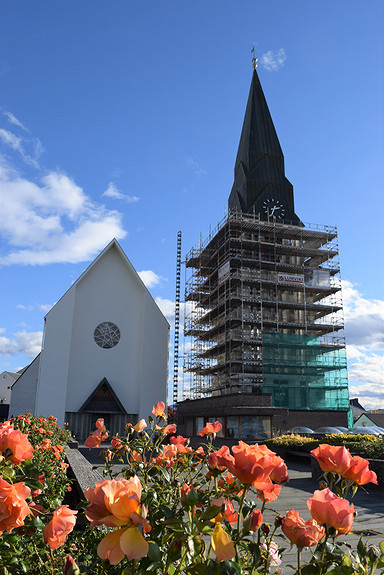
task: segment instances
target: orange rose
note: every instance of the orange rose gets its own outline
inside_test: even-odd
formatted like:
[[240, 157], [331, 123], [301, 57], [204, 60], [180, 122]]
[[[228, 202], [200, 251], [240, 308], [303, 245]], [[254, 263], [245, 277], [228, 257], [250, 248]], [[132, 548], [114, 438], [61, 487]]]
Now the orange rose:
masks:
[[220, 523], [216, 523], [214, 528], [214, 532], [211, 537], [211, 545], [212, 549], [216, 556], [216, 562], [231, 560], [235, 555], [235, 549], [233, 543], [226, 532], [225, 532]]
[[108, 437], [108, 433], [104, 424], [104, 419], [101, 418], [96, 421], [96, 427], [97, 429], [93, 432], [91, 434], [84, 442], [85, 446], [89, 447], [90, 449], [94, 447], [99, 447], [103, 441], [105, 441]]
[[167, 459], [172, 459], [176, 456], [178, 452], [177, 445], [172, 444], [170, 445], [165, 445], [163, 451], [163, 456]]
[[8, 425], [0, 427], [0, 452], [2, 452], [3, 456], [11, 460], [15, 465], [19, 465], [22, 461], [33, 458], [33, 448], [28, 439], [27, 435], [22, 433], [19, 429], [14, 429], [12, 425], [8, 424]]
[[205, 435], [212, 434], [214, 437], [222, 428], [222, 424], [221, 424], [217, 421], [213, 422], [215, 423], [208, 422], [205, 427], [198, 432], [201, 437]]
[[143, 431], [147, 426], [147, 424], [145, 420], [143, 419], [141, 419], [138, 423], [133, 426], [130, 426], [135, 430], [133, 431], [139, 432]]
[[215, 470], [216, 469], [219, 471], [225, 470], [226, 466], [219, 466], [218, 464], [218, 460], [217, 453], [215, 452], [210, 452], [208, 456], [208, 466], [211, 470]]
[[170, 444], [176, 447], [178, 453], [191, 453], [193, 450], [189, 446], [190, 440], [180, 435], [176, 437], [174, 436], [170, 437]]
[[67, 535], [72, 531], [75, 525], [77, 511], [72, 510], [66, 505], [62, 505], [53, 512], [53, 516], [50, 522], [44, 527], [43, 532], [44, 541], [48, 544], [51, 550], [61, 547], [64, 543]]
[[330, 472], [339, 473], [340, 475], [344, 475], [344, 473], [349, 467], [351, 463], [351, 453], [343, 446], [333, 446], [326, 444], [322, 444], [310, 452], [316, 459], [324, 472]]
[[23, 482], [19, 482], [12, 485], [0, 478], [0, 536], [5, 531], [11, 532], [15, 528], [24, 525], [24, 518], [31, 512], [25, 500], [30, 495], [31, 491]]
[[138, 512], [142, 489], [139, 479], [136, 476], [129, 479], [119, 478], [111, 480], [104, 480], [96, 483], [94, 489], [90, 488], [85, 491], [85, 496], [90, 502], [85, 511], [88, 520], [91, 521], [91, 527], [98, 525], [105, 525], [111, 527], [119, 527], [131, 522], [131, 515]]
[[260, 510], [256, 509], [251, 515], [251, 520], [249, 530], [253, 532], [257, 530], [261, 524], [263, 520], [262, 514]]
[[117, 437], [113, 437], [111, 441], [111, 445], [112, 449], [120, 450], [123, 446], [121, 439]]
[[321, 526], [313, 519], [306, 521], [306, 522], [300, 517], [298, 512], [294, 510], [289, 510], [286, 514], [282, 521], [282, 531], [290, 541], [300, 547], [308, 547], [316, 545], [322, 538], [325, 532], [325, 528]]
[[223, 511], [220, 511], [217, 516], [214, 517], [211, 521], [215, 522], [215, 523], [224, 521], [225, 520], [232, 524], [237, 523], [238, 519], [238, 513], [236, 513], [231, 502], [232, 501], [227, 500], [223, 497], [217, 499], [213, 499], [210, 503], [210, 505], [214, 505], [219, 507], [223, 507]]
[[170, 424], [166, 426], [161, 428], [161, 430], [164, 435], [168, 434], [172, 434], [176, 432], [177, 428], [176, 424]]
[[266, 485], [261, 489], [257, 491], [257, 495], [262, 501], [269, 502], [277, 500], [277, 498], [280, 493], [281, 489], [281, 485], [271, 483]]
[[359, 485], [364, 485], [371, 482], [377, 484], [377, 477], [375, 472], [369, 470], [369, 462], [366, 460], [358, 456], [353, 456], [351, 459], [351, 463], [349, 468], [343, 473], [343, 478], [349, 479], [353, 481]]
[[122, 527], [103, 538], [98, 547], [98, 554], [101, 559], [108, 559], [113, 564], [117, 564], [125, 555], [129, 559], [138, 559], [147, 555], [149, 546], [137, 526], [146, 524], [144, 507], [140, 507], [140, 502], [142, 490], [139, 479], [135, 476], [128, 480], [123, 478], [101, 481], [95, 484], [95, 489], [89, 488], [84, 493], [90, 503], [85, 510], [86, 517], [91, 523], [91, 527], [98, 525], [105, 525], [109, 527]]
[[354, 506], [344, 499], [336, 495], [328, 488], [315, 491], [313, 497], [307, 500], [307, 504], [312, 517], [320, 524], [326, 524], [335, 528], [339, 534], [344, 534], [348, 533], [352, 530], [352, 526], [354, 514]]
[[78, 573], [80, 573], [79, 569], [76, 563], [70, 554], [68, 554], [64, 570], [64, 575], [68, 575]]
[[152, 412], [156, 417], [160, 417], [164, 416], [164, 412], [165, 406], [164, 402], [160, 401], [159, 401], [156, 406], [157, 407], [153, 407]]
[[133, 450], [131, 454], [131, 456], [132, 460], [141, 463], [139, 462], [143, 462], [143, 458], [141, 454], [140, 454], [135, 450]]
[[252, 484], [258, 489], [262, 489], [265, 485], [270, 483], [269, 477], [275, 466], [274, 458], [275, 454], [272, 452], [266, 453], [264, 446], [254, 445], [248, 445], [241, 441], [238, 445], [231, 448], [235, 456], [230, 455], [228, 447], [224, 446], [216, 452], [218, 465], [227, 467], [231, 473], [237, 477], [243, 483], [248, 484]]
[[138, 559], [147, 556], [149, 548], [148, 544], [139, 530], [135, 525], [131, 527], [121, 528], [114, 531], [105, 536], [100, 542], [97, 549], [98, 556], [102, 559], [108, 559], [110, 564], [114, 565], [120, 562], [126, 555], [128, 559]]
[[287, 467], [283, 459], [275, 454], [274, 460], [275, 466], [270, 476], [271, 481], [280, 484], [285, 483], [289, 480]]

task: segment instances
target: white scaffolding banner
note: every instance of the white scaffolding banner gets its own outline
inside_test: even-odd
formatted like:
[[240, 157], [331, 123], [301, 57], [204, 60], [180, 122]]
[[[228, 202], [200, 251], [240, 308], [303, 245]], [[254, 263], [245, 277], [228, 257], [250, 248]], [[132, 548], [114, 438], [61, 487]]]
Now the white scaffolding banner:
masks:
[[304, 275], [287, 274], [279, 273], [278, 274], [278, 278], [277, 276], [278, 283], [286, 283], [300, 285], [304, 285]]
[[306, 268], [304, 273], [305, 277], [305, 284], [309, 286], [315, 286], [329, 288], [330, 286], [330, 271], [323, 269], [316, 269]]
[[229, 276], [230, 272], [230, 262], [228, 261], [223, 264], [223, 265], [219, 267], [218, 272], [218, 281], [219, 285], [221, 283]]

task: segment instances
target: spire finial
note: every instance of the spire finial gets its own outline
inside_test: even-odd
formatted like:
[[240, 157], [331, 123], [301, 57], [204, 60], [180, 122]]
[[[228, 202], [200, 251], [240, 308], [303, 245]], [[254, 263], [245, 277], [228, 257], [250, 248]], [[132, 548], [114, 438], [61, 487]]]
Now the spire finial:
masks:
[[255, 48], [254, 45], [251, 51], [252, 55], [252, 66], [254, 70], [256, 69], [258, 64], [257, 65], [258, 60], [259, 59], [255, 57]]

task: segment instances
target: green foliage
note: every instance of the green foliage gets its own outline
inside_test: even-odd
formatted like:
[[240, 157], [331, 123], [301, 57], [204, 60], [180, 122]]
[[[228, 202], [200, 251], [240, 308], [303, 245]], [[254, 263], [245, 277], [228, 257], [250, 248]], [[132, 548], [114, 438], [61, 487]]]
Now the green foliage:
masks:
[[273, 450], [278, 450], [282, 448], [304, 452], [309, 452], [317, 447], [321, 444], [327, 444], [337, 446], [345, 446], [352, 453], [368, 459], [384, 459], [384, 439], [373, 435], [363, 434], [352, 435], [346, 433], [344, 434], [329, 434], [320, 439], [316, 439], [309, 437], [291, 434], [292, 435], [284, 435], [269, 439], [263, 443]]

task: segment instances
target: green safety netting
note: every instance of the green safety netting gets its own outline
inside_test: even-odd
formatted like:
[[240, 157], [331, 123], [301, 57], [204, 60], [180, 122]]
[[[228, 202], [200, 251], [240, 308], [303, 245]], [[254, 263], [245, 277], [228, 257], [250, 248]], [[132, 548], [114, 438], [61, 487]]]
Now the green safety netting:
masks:
[[349, 407], [348, 378], [346, 354], [344, 345], [330, 339], [308, 335], [272, 333], [264, 332], [262, 335], [264, 383], [262, 389], [264, 393], [271, 393], [273, 405], [298, 410], [326, 410], [347, 411]]

